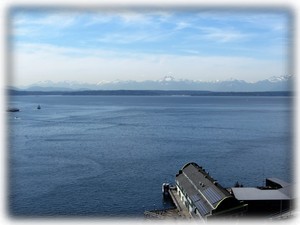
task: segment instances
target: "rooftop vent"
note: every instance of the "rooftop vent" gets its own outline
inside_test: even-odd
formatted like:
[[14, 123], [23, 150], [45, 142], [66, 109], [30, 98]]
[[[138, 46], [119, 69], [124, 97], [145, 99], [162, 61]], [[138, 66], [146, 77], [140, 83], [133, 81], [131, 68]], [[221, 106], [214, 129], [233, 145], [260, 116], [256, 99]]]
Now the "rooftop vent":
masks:
[[202, 187], [206, 186], [205, 185], [204, 183], [200, 182], [199, 181], [199, 185]]

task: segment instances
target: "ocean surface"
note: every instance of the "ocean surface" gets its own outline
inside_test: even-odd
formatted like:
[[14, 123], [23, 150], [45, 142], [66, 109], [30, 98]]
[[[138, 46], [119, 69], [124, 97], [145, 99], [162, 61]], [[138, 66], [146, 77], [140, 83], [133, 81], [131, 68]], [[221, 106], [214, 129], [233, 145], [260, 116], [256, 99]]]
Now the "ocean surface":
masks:
[[[276, 177], [289, 182], [293, 182], [293, 147], [292, 143], [293, 127], [293, 114], [292, 97], [225, 97], [149, 96], [13, 96], [8, 99], [8, 106], [20, 108], [21, 112], [7, 113], [7, 154], [8, 158], [7, 169], [7, 194], [8, 210], [11, 216], [78, 216], [115, 217], [142, 217], [145, 210], [167, 208], [171, 205], [162, 199], [161, 186], [163, 182], [174, 183], [176, 173], [187, 163], [192, 161], [202, 166], [224, 187], [232, 187], [237, 181], [245, 186], [262, 186], [266, 177]], [[37, 105], [41, 105], [41, 109], [37, 110]]]

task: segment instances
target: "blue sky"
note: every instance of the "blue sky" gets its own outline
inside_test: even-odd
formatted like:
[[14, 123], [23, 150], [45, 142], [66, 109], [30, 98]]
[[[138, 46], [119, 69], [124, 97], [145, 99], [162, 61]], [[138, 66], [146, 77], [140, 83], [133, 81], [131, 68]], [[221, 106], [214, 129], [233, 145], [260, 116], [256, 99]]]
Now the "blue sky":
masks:
[[288, 11], [262, 10], [252, 11], [230, 10], [204, 10], [200, 8], [192, 10], [132, 10], [128, 9], [112, 10], [89, 10], [27, 9], [18, 8], [11, 11], [10, 16], [10, 31], [9, 36], [12, 52], [13, 84], [17, 86], [25, 85], [44, 80], [51, 80], [56, 82], [66, 80], [91, 83], [96, 83], [102, 81], [125, 80], [158, 80], [167, 75], [171, 75], [177, 79], [184, 79], [208, 81], [216, 80], [241, 79], [251, 82], [268, 78], [272, 76], [280, 76], [289, 74], [288, 62], [291, 30], [291, 19]]

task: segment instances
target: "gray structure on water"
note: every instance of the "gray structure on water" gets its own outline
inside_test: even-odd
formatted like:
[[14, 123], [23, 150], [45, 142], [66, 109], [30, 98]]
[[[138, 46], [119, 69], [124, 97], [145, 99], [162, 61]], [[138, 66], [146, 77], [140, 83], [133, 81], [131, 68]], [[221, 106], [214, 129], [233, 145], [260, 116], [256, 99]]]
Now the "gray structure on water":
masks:
[[281, 214], [288, 211], [292, 210], [295, 198], [293, 189], [293, 185], [290, 184], [277, 178], [267, 178], [266, 181], [266, 185], [262, 187], [252, 187], [238, 188], [240, 187], [231, 188], [231, 192], [236, 199], [245, 203], [248, 205], [247, 215], [264, 215]]

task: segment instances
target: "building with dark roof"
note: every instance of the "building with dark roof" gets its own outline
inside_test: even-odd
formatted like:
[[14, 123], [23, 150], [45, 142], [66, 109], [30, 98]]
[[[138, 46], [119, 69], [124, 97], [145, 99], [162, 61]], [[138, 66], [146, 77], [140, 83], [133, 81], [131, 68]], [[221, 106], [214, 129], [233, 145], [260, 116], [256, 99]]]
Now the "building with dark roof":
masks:
[[176, 181], [177, 194], [188, 210], [192, 217], [196, 218], [200, 218], [206, 220], [210, 218], [219, 217], [230, 217], [241, 216], [247, 209], [247, 204], [238, 200], [232, 195], [215, 180], [200, 166], [193, 162], [185, 165], [176, 175], [175, 181]]
[[176, 175], [175, 181], [177, 185], [173, 186], [168, 183], [163, 183], [162, 188], [163, 197], [173, 201], [174, 205], [171, 209], [145, 211], [144, 215], [148, 218], [153, 218], [166, 219], [170, 218], [181, 219], [197, 219], [208, 220], [216, 218], [227, 218], [231, 219], [235, 218], [257, 216], [261, 216], [265, 219], [271, 219], [273, 220], [291, 218], [294, 207], [293, 204], [295, 200], [295, 195], [293, 185], [277, 178], [267, 178], [265, 186], [259, 187], [243, 187], [237, 183], [235, 187], [225, 189], [205, 171], [205, 169], [193, 162], [183, 166]]

